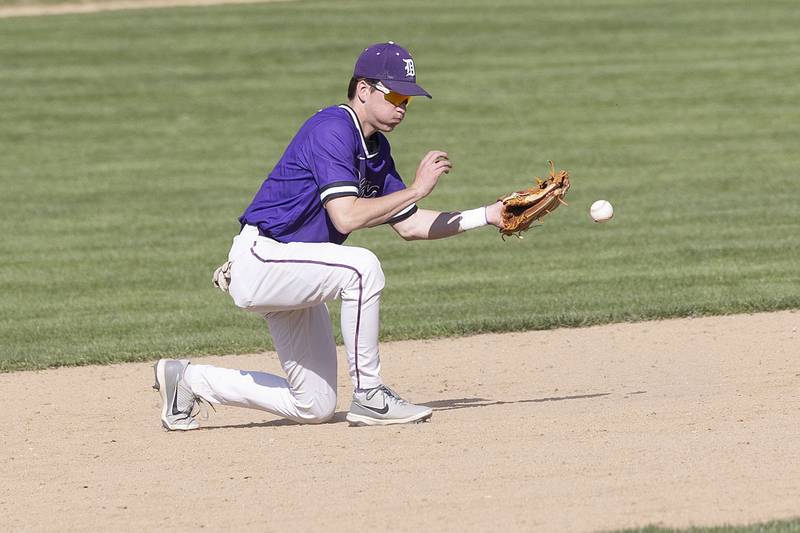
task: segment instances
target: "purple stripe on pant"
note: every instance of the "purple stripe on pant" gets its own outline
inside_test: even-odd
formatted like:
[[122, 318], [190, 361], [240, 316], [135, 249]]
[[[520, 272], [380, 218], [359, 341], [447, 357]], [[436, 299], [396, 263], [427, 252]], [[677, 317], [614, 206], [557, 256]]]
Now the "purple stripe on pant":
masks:
[[266, 259], [259, 256], [255, 250], [256, 241], [250, 249], [251, 254], [260, 261], [267, 264], [271, 263], [312, 264], [337, 268], [344, 268], [353, 271], [358, 277], [359, 282], [357, 316], [356, 321], [354, 345], [354, 357], [356, 376], [357, 388], [360, 388], [360, 375], [358, 365], [358, 346], [363, 290], [363, 276], [357, 269], [349, 265], [309, 260], [277, 259]]

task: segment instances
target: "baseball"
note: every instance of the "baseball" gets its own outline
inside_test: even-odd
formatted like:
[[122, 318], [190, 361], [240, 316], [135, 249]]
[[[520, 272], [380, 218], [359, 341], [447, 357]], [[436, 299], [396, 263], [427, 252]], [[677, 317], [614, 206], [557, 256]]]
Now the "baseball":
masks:
[[600, 223], [607, 221], [613, 217], [613, 207], [610, 202], [603, 200], [597, 200], [590, 206], [590, 215], [595, 222]]

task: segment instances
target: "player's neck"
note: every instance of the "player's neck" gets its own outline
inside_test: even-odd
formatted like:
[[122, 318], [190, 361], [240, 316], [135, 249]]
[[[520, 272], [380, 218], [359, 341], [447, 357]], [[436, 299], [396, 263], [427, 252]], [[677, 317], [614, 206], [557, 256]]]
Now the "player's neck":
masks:
[[367, 112], [363, 105], [357, 100], [351, 100], [348, 104], [355, 113], [359, 121], [364, 138], [366, 139], [373, 135], [378, 130], [369, 122]]

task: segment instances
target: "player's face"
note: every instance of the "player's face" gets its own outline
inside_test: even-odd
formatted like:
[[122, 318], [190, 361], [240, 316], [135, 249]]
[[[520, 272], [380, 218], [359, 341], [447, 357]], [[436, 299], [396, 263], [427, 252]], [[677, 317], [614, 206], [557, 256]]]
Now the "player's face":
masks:
[[372, 113], [376, 129], [385, 132], [390, 132], [404, 119], [408, 103], [412, 98], [392, 92], [386, 94], [377, 88], [373, 88], [368, 97], [368, 106]]

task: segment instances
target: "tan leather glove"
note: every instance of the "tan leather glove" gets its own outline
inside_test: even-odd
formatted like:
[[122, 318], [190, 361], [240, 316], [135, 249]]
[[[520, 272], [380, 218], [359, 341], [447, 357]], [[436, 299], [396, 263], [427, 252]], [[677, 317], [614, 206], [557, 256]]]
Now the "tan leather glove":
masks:
[[549, 161], [550, 167], [550, 176], [546, 179], [536, 178], [536, 187], [511, 193], [498, 199], [503, 203], [501, 216], [503, 225], [499, 232], [504, 236], [515, 235], [522, 239], [521, 233], [529, 229], [531, 225], [553, 211], [561, 204], [567, 205], [563, 199], [570, 185], [567, 171], [561, 170], [556, 173], [552, 161]]

